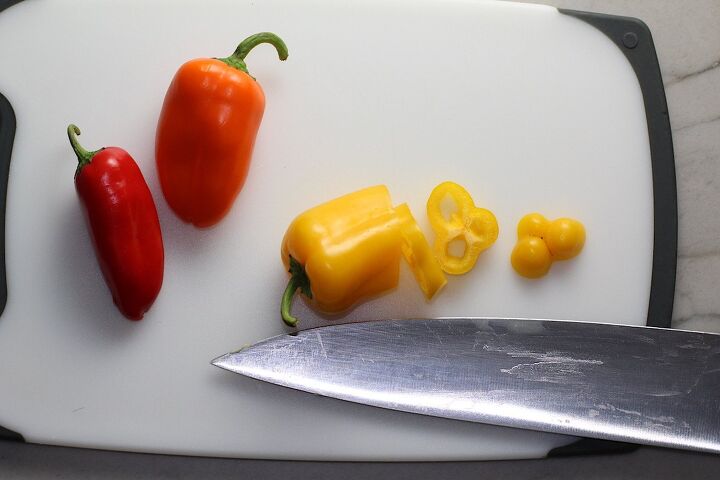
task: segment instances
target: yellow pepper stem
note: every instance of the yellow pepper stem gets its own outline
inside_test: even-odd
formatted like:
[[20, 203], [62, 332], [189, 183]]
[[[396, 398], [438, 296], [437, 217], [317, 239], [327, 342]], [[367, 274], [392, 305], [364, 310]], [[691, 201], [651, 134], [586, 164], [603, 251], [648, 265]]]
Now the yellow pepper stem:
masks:
[[298, 319], [291, 314], [291, 310], [293, 298], [299, 288], [308, 298], [312, 299], [312, 292], [310, 286], [310, 281], [303, 266], [290, 255], [289, 260], [290, 267], [288, 271], [291, 275], [286, 288], [283, 294], [281, 302], [281, 315], [284, 323], [291, 327], [296, 327]]

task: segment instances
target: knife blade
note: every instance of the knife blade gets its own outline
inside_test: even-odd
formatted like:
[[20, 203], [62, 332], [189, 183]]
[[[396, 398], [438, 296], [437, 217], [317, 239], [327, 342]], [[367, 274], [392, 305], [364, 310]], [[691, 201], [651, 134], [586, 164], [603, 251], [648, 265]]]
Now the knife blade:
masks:
[[328, 326], [273, 337], [246, 348], [215, 358], [212, 364], [235, 373], [311, 393], [389, 409], [460, 420], [626, 442], [720, 453], [720, 335], [667, 329], [569, 321], [484, 318], [389, 320]]

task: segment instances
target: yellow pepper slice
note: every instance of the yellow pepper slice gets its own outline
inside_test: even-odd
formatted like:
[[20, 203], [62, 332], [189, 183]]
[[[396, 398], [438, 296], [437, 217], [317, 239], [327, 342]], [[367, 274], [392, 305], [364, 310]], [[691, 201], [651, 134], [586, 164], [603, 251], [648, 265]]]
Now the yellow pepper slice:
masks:
[[447, 284], [447, 280], [437, 260], [434, 256], [431, 248], [415, 219], [412, 215], [407, 204], [402, 204], [395, 209], [402, 222], [401, 233], [403, 240], [401, 246], [402, 252], [426, 298], [430, 299]]
[[568, 218], [559, 218], [550, 223], [546, 232], [545, 240], [552, 255], [555, 260], [565, 260], [570, 259], [578, 255], [584, 246], [585, 240], [585, 230], [583, 225], [579, 221]]
[[545, 241], [539, 237], [527, 235], [519, 239], [512, 252], [511, 257], [511, 263], [516, 272], [527, 278], [538, 278], [544, 276], [550, 269], [552, 262], [552, 257]]
[[518, 240], [511, 254], [511, 264], [517, 273], [527, 278], [539, 278], [548, 273], [554, 260], [566, 260], [577, 256], [581, 251], [585, 242], [585, 228], [579, 221], [568, 218], [561, 218], [550, 221], [537, 212], [525, 215], [519, 222], [517, 228]]
[[[427, 202], [427, 213], [432, 228], [436, 236], [434, 244], [434, 251], [442, 269], [447, 273], [457, 275], [467, 273], [474, 267], [481, 252], [487, 249], [496, 241], [499, 231], [497, 221], [493, 213], [486, 209], [477, 207], [469, 193], [461, 186], [453, 182], [444, 182], [434, 188]], [[453, 255], [449, 250], [452, 243], [459, 240], [464, 242], [464, 252], [459, 256]], [[456, 208], [448, 217], [443, 214], [443, 204], [448, 197]]]
[[518, 238], [529, 236], [537, 237], [544, 239], [549, 223], [546, 217], [539, 213], [531, 213], [524, 216], [518, 223], [517, 232]]
[[298, 320], [290, 314], [292, 298], [299, 288], [314, 308], [323, 313], [334, 314], [343, 312], [361, 300], [381, 294], [396, 287], [399, 279], [399, 263], [402, 256], [406, 257], [425, 294], [430, 298], [444, 285], [445, 279], [436, 261], [434, 264], [430, 248], [406, 205], [393, 208], [388, 188], [382, 185], [363, 189], [327, 202], [310, 209], [296, 217], [286, 231], [281, 248], [282, 261], [291, 275], [281, 303], [281, 315], [286, 324], [294, 327]]

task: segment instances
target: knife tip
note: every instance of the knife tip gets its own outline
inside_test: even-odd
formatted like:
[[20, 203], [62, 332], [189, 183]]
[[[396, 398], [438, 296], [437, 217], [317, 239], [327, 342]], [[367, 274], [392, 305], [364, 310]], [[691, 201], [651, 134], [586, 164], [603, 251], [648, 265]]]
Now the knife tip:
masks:
[[230, 355], [231, 354], [227, 353], [217, 357], [211, 360], [210, 364], [217, 367], [225, 369], [227, 369], [226, 362]]

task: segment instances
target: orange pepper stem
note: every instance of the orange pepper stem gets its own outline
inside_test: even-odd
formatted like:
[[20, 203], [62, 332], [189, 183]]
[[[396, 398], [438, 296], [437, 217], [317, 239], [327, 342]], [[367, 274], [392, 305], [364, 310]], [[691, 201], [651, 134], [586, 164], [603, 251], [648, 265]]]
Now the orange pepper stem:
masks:
[[95, 151], [89, 151], [80, 145], [77, 136], [81, 134], [80, 128], [73, 124], [70, 124], [67, 129], [67, 134], [71, 145], [78, 159], [78, 163], [75, 174], [76, 177], [81, 169], [86, 165], [90, 163], [94, 155], [102, 149]]
[[269, 32], [261, 32], [247, 38], [240, 43], [233, 54], [228, 57], [217, 59], [231, 66], [249, 74], [247, 67], [244, 60], [248, 53], [256, 46], [263, 43], [268, 43], [274, 46], [277, 51], [280, 60], [286, 60], [288, 56], [288, 51], [287, 47], [281, 38], [274, 34]]
[[284, 322], [291, 327], [296, 327], [298, 319], [291, 314], [292, 300], [297, 290], [300, 288], [303, 294], [312, 300], [312, 293], [310, 287], [310, 281], [303, 266], [291, 256], [289, 256], [290, 269], [288, 270], [291, 275], [286, 288], [283, 294], [281, 302], [281, 315]]

